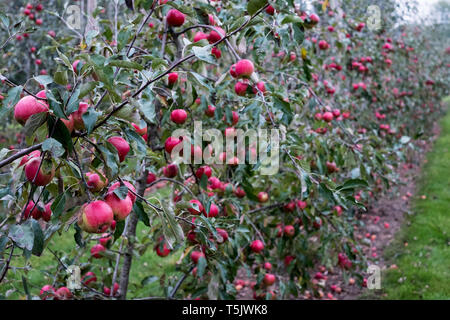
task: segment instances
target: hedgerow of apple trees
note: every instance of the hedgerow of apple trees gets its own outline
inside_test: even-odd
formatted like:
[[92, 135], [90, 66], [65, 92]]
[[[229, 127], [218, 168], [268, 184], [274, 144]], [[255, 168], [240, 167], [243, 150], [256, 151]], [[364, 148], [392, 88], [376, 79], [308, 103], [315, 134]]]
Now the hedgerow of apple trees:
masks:
[[[70, 29], [60, 15], [67, 3], [59, 1], [2, 4], [1, 25], [1, 79], [2, 119], [0, 245], [0, 281], [5, 287], [20, 284], [23, 295], [45, 299], [122, 299], [135, 296], [128, 286], [131, 268], [147, 250], [155, 250], [162, 261], [171, 255], [177, 255], [176, 274], [160, 278], [165, 298], [194, 298], [229, 299], [237, 296], [241, 277], [252, 278], [254, 298], [283, 299], [308, 293], [320, 297], [320, 266], [355, 276], [359, 285], [365, 284], [362, 274], [368, 262], [361, 252], [365, 242], [356, 240], [354, 233], [361, 225], [358, 220], [368, 203], [395, 180], [395, 166], [405, 159], [414, 139], [426, 133], [440, 113], [439, 99], [445, 92], [444, 51], [422, 27], [405, 25], [393, 10], [394, 2], [382, 1], [381, 27], [371, 31], [366, 24], [365, 1], [341, 1], [340, 10], [332, 10], [326, 3], [316, 3], [312, 9], [299, 1], [156, 1], [99, 2], [92, 13], [98, 26], [84, 31]], [[226, 164], [183, 164], [169, 155], [174, 146], [188, 140], [171, 134], [182, 127], [193, 133], [194, 121], [202, 121], [204, 128], [216, 128], [228, 135], [236, 129], [278, 129], [281, 137], [279, 152], [279, 173], [269, 176], [259, 174], [260, 164], [239, 163], [231, 154]], [[10, 275], [19, 262], [48, 250], [54, 255], [53, 264], [46, 266], [49, 283], [29, 283], [26, 267], [20, 282]], [[72, 252], [53, 252], [52, 235], [74, 231]], [[82, 289], [67, 289], [68, 265], [81, 265]], [[196, 153], [209, 151], [207, 142], [191, 148]], [[145, 237], [136, 237], [137, 223], [145, 225]]]

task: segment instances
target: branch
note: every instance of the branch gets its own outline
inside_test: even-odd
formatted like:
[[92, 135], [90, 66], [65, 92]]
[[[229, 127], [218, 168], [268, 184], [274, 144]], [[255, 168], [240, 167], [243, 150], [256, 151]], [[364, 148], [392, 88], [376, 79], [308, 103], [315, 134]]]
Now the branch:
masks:
[[40, 144], [37, 144], [28, 148], [24, 149], [21, 151], [6, 159], [1, 161], [0, 164], [0, 168], [1, 168], [11, 163], [17, 159], [29, 154], [30, 153], [33, 151], [41, 149], [43, 143], [38, 143]]

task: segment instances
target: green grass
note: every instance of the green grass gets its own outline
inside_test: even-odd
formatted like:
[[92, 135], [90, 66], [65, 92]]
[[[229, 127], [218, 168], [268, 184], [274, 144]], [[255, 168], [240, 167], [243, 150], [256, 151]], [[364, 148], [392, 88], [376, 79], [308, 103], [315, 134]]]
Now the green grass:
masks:
[[[385, 254], [389, 261], [397, 265], [398, 269], [386, 271], [382, 283], [387, 299], [450, 299], [450, 111], [441, 122], [441, 135], [435, 143], [433, 149], [427, 156], [428, 161], [424, 167], [413, 206], [415, 214], [407, 218], [404, 225], [390, 248], [386, 250]], [[450, 102], [450, 97], [446, 99], [447, 106]], [[422, 195], [426, 195], [426, 199], [421, 199]]]
[[[45, 250], [41, 257], [32, 256], [26, 263], [25, 258], [19, 256], [12, 259], [11, 265], [13, 268], [9, 270], [6, 278], [0, 286], [0, 295], [8, 299], [26, 299], [26, 296], [22, 280], [22, 276], [26, 279], [27, 285], [32, 296], [37, 296], [42, 286], [46, 284], [52, 284], [58, 263], [53, 254], [49, 250]], [[164, 289], [160, 286], [159, 277], [165, 275], [166, 278], [175, 275], [180, 276], [175, 270], [175, 264], [180, 256], [180, 251], [173, 253], [167, 257], [163, 258], [158, 257], [154, 251], [153, 247], [149, 247], [142, 256], [138, 257], [135, 256], [132, 263], [127, 299], [142, 297], [156, 296], [161, 297], [165, 296]], [[64, 232], [60, 235], [54, 235], [48, 246], [52, 251], [57, 252], [58, 256], [66, 255], [72, 258], [78, 253], [77, 245], [74, 240], [74, 232], [72, 227], [68, 232]], [[89, 270], [94, 272], [98, 278], [97, 285], [93, 288], [102, 291], [103, 285], [101, 280], [107, 268], [111, 268], [106, 258], [98, 260], [90, 257], [89, 249], [97, 242], [94, 241], [87, 244], [88, 248], [84, 252], [79, 261], [78, 265], [82, 266], [90, 266]], [[137, 236], [141, 240], [149, 236], [152, 231], [141, 222], [139, 222], [137, 228]], [[143, 285], [141, 280], [155, 276], [159, 278]], [[65, 280], [63, 271], [62, 276], [58, 282], [57, 287], [64, 285]], [[112, 249], [117, 251], [119, 248], [120, 239], [114, 245]], [[18, 269], [25, 266], [29, 266], [28, 270]], [[15, 253], [20, 254], [21, 250], [16, 250]], [[111, 283], [111, 278], [104, 280]], [[115, 253], [111, 254], [115, 257]], [[67, 265], [68, 261], [64, 261]]]

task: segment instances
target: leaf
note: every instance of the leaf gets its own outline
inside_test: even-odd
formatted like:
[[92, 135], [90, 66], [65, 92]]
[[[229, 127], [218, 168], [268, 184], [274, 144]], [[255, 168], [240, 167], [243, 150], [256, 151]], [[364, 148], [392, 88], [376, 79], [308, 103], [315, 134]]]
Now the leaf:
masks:
[[[56, 119], [53, 117], [48, 117], [47, 125], [50, 132], [54, 131], [52, 137], [58, 141], [62, 144], [64, 148], [69, 154], [72, 152], [73, 148], [73, 143], [70, 132], [68, 130], [66, 126], [61, 120], [62, 119]], [[53, 131], [53, 126], [55, 126], [55, 128]], [[57, 121], [55, 125], [55, 120]]]
[[31, 137], [36, 130], [42, 125], [46, 122], [47, 117], [47, 113], [45, 112], [40, 112], [42, 113], [33, 114], [27, 121], [24, 127], [24, 133], [26, 137]]
[[125, 185], [123, 185], [118, 188], [114, 189], [114, 194], [122, 200], [126, 199], [127, 196], [129, 191], [127, 186]]
[[52, 215], [54, 218], [58, 218], [60, 216], [64, 209], [66, 201], [66, 192], [59, 194], [53, 202], [51, 206]]
[[264, 7], [268, 2], [267, 0], [250, 0], [247, 5], [247, 11], [250, 15], [254, 15], [257, 11]]
[[33, 228], [29, 225], [28, 220], [27, 222], [21, 225], [13, 225], [10, 229], [8, 235], [11, 240], [20, 248], [29, 250], [30, 251], [32, 250], [34, 241], [34, 233]]
[[106, 143], [98, 145], [99, 150], [103, 153], [103, 158], [105, 159], [106, 163], [106, 172], [110, 180], [116, 176], [118, 172], [118, 168], [119, 160], [117, 150], [115, 147], [108, 142], [104, 142]]
[[114, 60], [108, 63], [110, 64], [107, 65], [114, 66], [126, 69], [130, 69], [139, 70], [139, 71], [143, 70], [143, 66], [136, 62], [130, 61], [118, 60]]
[[125, 226], [125, 221], [123, 220], [124, 221], [119, 221], [116, 223], [116, 227], [114, 233], [114, 240], [117, 240], [122, 234], [124, 230]]
[[29, 290], [27, 282], [27, 280], [22, 274], [22, 285], [23, 283], [24, 292], [25, 292], [27, 296], [27, 300], [31, 300], [31, 296]]
[[207, 79], [198, 73], [192, 72], [187, 73], [193, 76], [191, 79], [194, 80], [195, 83], [204, 88], [210, 91], [211, 92], [215, 90], [210, 86], [210, 85], [206, 83]]
[[200, 279], [202, 277], [205, 271], [207, 265], [207, 261], [206, 260], [203, 256], [199, 258], [197, 265], [197, 275]]
[[88, 134], [92, 132], [93, 128], [94, 128], [98, 118], [101, 114], [101, 112], [95, 111], [96, 110], [92, 107], [89, 107], [86, 112], [82, 115], [82, 118], [86, 128]]
[[342, 185], [336, 188], [336, 190], [341, 191], [345, 191], [357, 189], [362, 188], [366, 188], [369, 186], [367, 182], [365, 180], [359, 179], [352, 179], [348, 180]]
[[150, 225], [148, 214], [146, 213], [142, 204], [142, 201], [136, 201], [133, 206], [133, 210], [138, 216], [139, 220], [143, 222], [144, 224], [145, 225], [149, 227]]
[[1, 254], [4, 250], [9, 240], [7, 236], [2, 236], [4, 235], [0, 236], [0, 252]]
[[135, 131], [128, 128], [127, 128], [124, 130], [125, 134], [130, 142], [136, 142], [137, 148], [140, 155], [144, 156], [146, 153], [146, 145], [144, 139]]
[[41, 75], [33, 78], [37, 81], [37, 82], [44, 86], [48, 86], [47, 85], [52, 83], [53, 82], [53, 78], [51, 76], [47, 75]]
[[68, 119], [63, 109], [63, 104], [61, 100], [57, 100], [57, 99], [54, 94], [58, 94], [59, 97], [59, 92], [55, 89], [52, 90], [49, 90], [46, 92], [47, 98], [50, 108], [58, 118], [62, 118], [66, 120], [68, 120]]
[[58, 158], [62, 156], [65, 152], [64, 148], [63, 148], [62, 144], [55, 139], [51, 138], [49, 138], [45, 140], [42, 145], [42, 150], [45, 151], [49, 151], [53, 157]]
[[6, 108], [11, 108], [17, 104], [17, 103], [20, 99], [20, 95], [22, 92], [23, 88], [22, 86], [18, 86], [9, 90], [6, 98], [4, 99], [3, 104], [5, 107]]
[[78, 86], [71, 96], [67, 104], [66, 111], [67, 115], [69, 115], [78, 110], [79, 106], [79, 99], [81, 92], [81, 90]]
[[39, 224], [36, 220], [32, 219], [31, 220], [31, 226], [33, 230], [34, 236], [34, 240], [32, 250], [32, 254], [40, 257], [44, 249], [44, 234]]
[[[78, 98], [81, 99], [87, 95], [91, 92], [97, 87], [98, 83], [97, 81], [92, 81], [94, 82], [89, 82], [82, 85], [80, 89], [80, 93]], [[67, 112], [70, 114], [68, 110]]]
[[154, 124], [155, 122], [156, 115], [155, 110], [155, 106], [154, 99], [141, 99], [139, 102], [140, 110], [143, 114], [144, 118], [149, 122]]
[[75, 242], [77, 243], [79, 247], [84, 248], [85, 246], [85, 242], [83, 240], [82, 235], [82, 231], [78, 224], [79, 223], [74, 223], [74, 227], [76, 231], [74, 235]]
[[217, 65], [217, 64], [214, 57], [211, 53], [212, 46], [210, 45], [203, 47], [193, 47], [192, 50], [194, 54], [197, 58], [210, 64]]

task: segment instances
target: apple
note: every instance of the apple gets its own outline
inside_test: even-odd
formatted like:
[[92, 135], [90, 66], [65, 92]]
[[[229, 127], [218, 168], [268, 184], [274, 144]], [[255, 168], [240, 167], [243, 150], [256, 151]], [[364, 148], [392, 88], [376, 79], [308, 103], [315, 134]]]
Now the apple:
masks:
[[21, 160], [19, 167], [25, 164], [32, 158], [38, 158], [42, 155], [41, 154], [40, 150], [35, 150], [29, 154], [24, 156]]
[[230, 75], [234, 78], [237, 78], [236, 69], [236, 64], [233, 64], [230, 68], [229, 73], [230, 71]]
[[217, 33], [215, 30], [211, 30], [211, 31], [208, 36], [208, 40], [210, 44], [216, 43], [218, 41], [222, 39], [222, 37], [226, 35], [226, 31], [219, 27], [215, 27], [215, 29], [219, 31]]
[[165, 257], [169, 255], [171, 251], [167, 246], [165, 242], [160, 240], [156, 245], [154, 248], [156, 252], [156, 254], [160, 257]]
[[49, 285], [45, 285], [41, 288], [40, 292], [40, 296], [42, 300], [45, 300], [49, 298], [54, 297], [55, 293], [55, 290], [53, 286]]
[[274, 7], [270, 5], [265, 9], [265, 12], [270, 15], [274, 15], [275, 11]]
[[266, 92], [265, 83], [263, 81], [259, 81], [253, 89], [254, 94], [259, 94], [257, 93], [262, 92], [264, 94]]
[[206, 116], [210, 117], [214, 117], [215, 111], [216, 109], [217, 108], [211, 105], [208, 105], [208, 106], [205, 112]]
[[195, 263], [193, 264], [197, 264], [200, 258], [205, 258], [205, 256], [203, 252], [197, 251], [193, 251], [190, 256], [191, 260]]
[[79, 214], [78, 224], [81, 228], [83, 230], [89, 233], [103, 233], [110, 227], [112, 222], [114, 218], [114, 214], [112, 209], [105, 201], [98, 200], [83, 205], [80, 210], [80, 216]]
[[84, 64], [84, 62], [80, 60], [75, 60], [72, 65], [73, 70], [77, 75], [81, 70]]
[[197, 42], [208, 38], [208, 35], [200, 31], [198, 31], [194, 36], [193, 42]]
[[134, 128], [136, 132], [137, 133], [142, 136], [146, 134], [147, 132], [147, 127], [140, 128], [137, 124], [133, 123], [132, 124], [132, 125]]
[[203, 215], [206, 217], [215, 217], [219, 214], [219, 210], [217, 206], [213, 203], [211, 203], [209, 213], [206, 213], [206, 210], [203, 210]]
[[163, 167], [163, 175], [168, 178], [173, 178], [177, 176], [178, 172], [178, 168], [176, 164], [170, 164], [165, 167]]
[[295, 209], [296, 205], [295, 201], [292, 201], [290, 202], [284, 206], [283, 207], [284, 211], [287, 212], [293, 212]]
[[172, 86], [177, 82], [178, 78], [178, 73], [174, 72], [168, 74], [168, 80], [169, 86]]
[[188, 115], [186, 111], [182, 109], [176, 109], [172, 111], [170, 117], [171, 121], [172, 121], [177, 124], [181, 124], [185, 123], [186, 120]]
[[242, 188], [238, 187], [237, 187], [234, 193], [235, 193], [235, 194], [238, 198], [242, 198], [246, 196], [246, 194], [244, 190]]
[[43, 10], [43, 5], [41, 4], [37, 4], [35, 8], [37, 12], [39, 12]]
[[93, 258], [98, 259], [102, 258], [102, 252], [106, 251], [106, 249], [103, 245], [99, 244], [97, 244], [93, 246], [90, 251], [91, 255]]
[[[41, 19], [36, 19], [35, 21], [36, 25], [42, 25], [43, 24], [43, 20]], [[32, 15], [28, 16], [31, 17], [31, 16]]]
[[216, 232], [224, 239], [220, 242], [218, 241], [219, 244], [221, 244], [227, 241], [229, 237], [229, 236], [226, 230], [220, 228], [216, 228]]
[[[129, 189], [128, 196], [132, 200], [133, 204], [136, 200], [136, 194], [135, 196], [136, 191], [135, 187], [129, 182], [127, 181], [123, 181], [124, 185]], [[120, 182], [116, 182], [108, 189], [108, 193], [112, 193], [115, 189], [121, 186], [121, 184]]]
[[206, 175], [208, 179], [209, 178], [210, 178], [212, 174], [212, 170], [211, 167], [205, 165], [205, 166], [200, 167], [196, 172], [196, 177], [199, 179], [201, 179], [203, 175]]
[[62, 287], [57, 290], [56, 289], [55, 295], [58, 301], [59, 300], [68, 300], [72, 298], [73, 296], [72, 292], [66, 287]]
[[249, 84], [245, 82], [238, 81], [235, 85], [235, 93], [239, 96], [244, 96], [246, 94], [247, 90]]
[[287, 268], [290, 264], [295, 258], [294, 256], [290, 255], [289, 255], [285, 257], [284, 262], [284, 263]]
[[[34, 202], [33, 200], [30, 200], [24, 211], [24, 215], [23, 216], [25, 220], [29, 218], [31, 215], [34, 219], [38, 220], [41, 216], [41, 212], [39, 211], [37, 206], [35, 207], [35, 203]], [[34, 206], [34, 210], [32, 211], [31, 211], [33, 208]]]
[[332, 112], [328, 112], [328, 111], [322, 114], [322, 119], [327, 122], [331, 122], [332, 121], [334, 117]]
[[269, 200], [269, 196], [268, 196], [267, 192], [262, 191], [260, 192], [259, 192], [257, 196], [258, 200], [260, 203], [264, 203], [268, 201]]
[[218, 47], [213, 47], [211, 51], [211, 54], [215, 56], [217, 58], [215, 59], [220, 59], [222, 54], [220, 49], [216, 48]]
[[84, 122], [82, 118], [82, 115], [88, 111], [86, 110], [90, 107], [89, 106], [87, 103], [81, 102], [80, 101], [78, 109], [74, 112], [73, 112], [71, 116], [73, 117], [74, 128], [78, 130], [83, 130], [85, 127]]
[[330, 49], [329, 48], [330, 46], [329, 45], [325, 40], [321, 40], [320, 42], [319, 40], [319, 49], [324, 50]]
[[124, 161], [126, 156], [130, 150], [130, 147], [127, 141], [121, 137], [117, 136], [116, 136], [109, 138], [107, 141], [110, 143], [117, 149], [120, 162], [122, 162]]
[[288, 237], [292, 238], [295, 234], [295, 230], [294, 226], [290, 225], [286, 225], [284, 228], [284, 233], [286, 237]]
[[95, 283], [97, 280], [97, 278], [94, 272], [88, 271], [81, 279], [81, 280], [86, 286], [90, 284], [91, 283]]
[[44, 186], [50, 183], [53, 178], [55, 174], [55, 168], [51, 160], [44, 160], [41, 166], [41, 158], [33, 158], [29, 160], [25, 166], [25, 175], [27, 180], [38, 186]]
[[[188, 210], [192, 215], [200, 215], [203, 211], [204, 213], [204, 208], [202, 204], [199, 200], [193, 199], [189, 201], [189, 205], [190, 203]], [[192, 206], [195, 205], [196, 205], [196, 207]]]
[[275, 275], [268, 273], [264, 275], [263, 281], [266, 286], [270, 286], [274, 284], [276, 280], [276, 279]]
[[175, 9], [170, 9], [167, 14], [166, 16], [166, 20], [169, 26], [176, 27], [178, 27], [184, 24], [185, 20], [185, 15], [181, 12]]
[[51, 218], [52, 213], [51, 208], [52, 203], [50, 202], [45, 205], [45, 210], [46, 211], [42, 212], [42, 219], [47, 222], [49, 222]]
[[235, 71], [238, 78], [250, 77], [253, 73], [254, 71], [254, 67], [253, 62], [247, 59], [243, 59], [239, 61], [238, 61], [235, 66]]
[[49, 111], [49, 107], [47, 103], [43, 100], [39, 100], [32, 96], [26, 96], [19, 100], [19, 101], [14, 108], [14, 119], [22, 125], [24, 125], [27, 121], [32, 115], [40, 113]]
[[[111, 295], [111, 291], [110, 287], [105, 286], [104, 285], [103, 292], [105, 295], [109, 296]], [[114, 283], [113, 288], [113, 295], [116, 296], [118, 292], [119, 288], [119, 284], [118, 283]]]
[[272, 270], [272, 264], [269, 262], [265, 262], [263, 266], [265, 270], [269, 271]]
[[107, 194], [105, 198], [105, 202], [110, 206], [114, 214], [115, 219], [116, 221], [120, 221], [125, 220], [127, 216], [131, 213], [133, 206], [133, 202], [129, 196], [128, 195], [124, 198], [126, 199], [121, 199], [113, 192]]
[[182, 142], [182, 139], [181, 139], [174, 137], [170, 137], [166, 139], [165, 146], [165, 150], [170, 154], [175, 146]]
[[254, 240], [250, 245], [250, 249], [255, 253], [259, 253], [263, 251], [264, 249], [264, 245], [262, 241], [260, 240]]
[[99, 243], [105, 247], [105, 248], [109, 246], [108, 245], [112, 239], [112, 238], [108, 233], [104, 233], [103, 235], [102, 233], [102, 238], [99, 239]]
[[108, 183], [108, 179], [104, 176], [101, 178], [99, 174], [90, 172], [86, 172], [86, 178], [87, 176], [86, 182], [88, 186], [92, 192], [98, 192], [102, 190]]
[[150, 172], [149, 172], [147, 176], [146, 183], [149, 184], [150, 184], [156, 181], [157, 179], [156, 175], [154, 173]]

